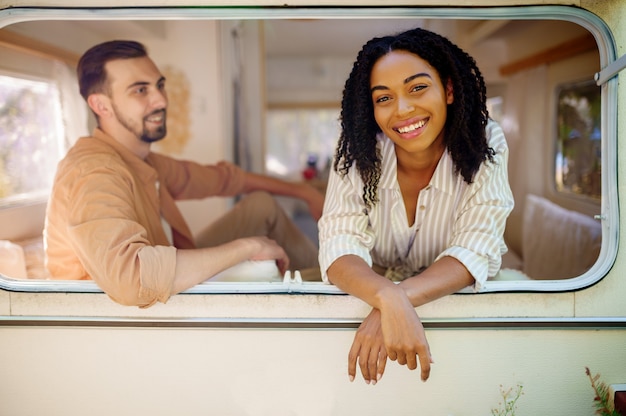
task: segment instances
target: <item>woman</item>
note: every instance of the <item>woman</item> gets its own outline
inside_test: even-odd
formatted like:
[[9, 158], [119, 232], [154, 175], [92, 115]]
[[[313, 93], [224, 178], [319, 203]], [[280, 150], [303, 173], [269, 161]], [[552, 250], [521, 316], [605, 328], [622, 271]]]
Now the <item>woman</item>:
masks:
[[514, 206], [507, 175], [508, 149], [501, 128], [487, 116], [485, 83], [473, 58], [442, 36], [422, 29], [415, 29], [397, 35], [371, 39], [360, 52], [344, 88], [341, 117], [342, 131], [328, 187], [323, 216], [320, 221], [320, 262], [323, 278], [373, 307], [357, 331], [348, 359], [348, 371], [351, 382], [355, 378], [357, 361], [366, 382], [375, 384], [383, 375], [387, 357], [416, 370], [419, 359], [422, 381], [429, 377], [432, 360], [423, 327], [415, 310], [419, 306], [470, 286], [478, 291], [487, 279], [498, 272], [506, 248], [503, 237], [506, 219]]

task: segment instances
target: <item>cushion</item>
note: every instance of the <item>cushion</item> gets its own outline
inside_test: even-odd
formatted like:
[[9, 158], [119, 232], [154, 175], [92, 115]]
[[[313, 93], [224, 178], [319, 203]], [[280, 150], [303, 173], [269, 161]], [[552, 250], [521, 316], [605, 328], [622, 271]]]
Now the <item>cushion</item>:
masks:
[[531, 194], [527, 194], [525, 202], [522, 236], [523, 263], [522, 271], [534, 279], [565, 279], [579, 276], [588, 270], [597, 260], [601, 248], [602, 228], [600, 222], [586, 215], [566, 209], [544, 198]]

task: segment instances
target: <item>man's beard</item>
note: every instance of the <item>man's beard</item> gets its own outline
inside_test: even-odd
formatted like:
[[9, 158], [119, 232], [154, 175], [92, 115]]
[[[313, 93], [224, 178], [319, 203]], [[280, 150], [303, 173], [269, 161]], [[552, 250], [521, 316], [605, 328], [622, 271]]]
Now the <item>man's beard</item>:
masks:
[[[166, 110], [164, 109], [153, 112], [143, 120], [143, 131], [139, 138], [143, 141], [147, 143], [151, 143], [156, 142], [162, 139], [166, 136], [167, 131], [166, 124]], [[161, 126], [152, 131], [148, 131], [146, 127], [146, 120], [144, 120], [150, 116], [162, 112], [163, 116], [163, 121]]]
[[[137, 128], [136, 124], [129, 121], [122, 117], [120, 113], [114, 105], [113, 108], [114, 112], [119, 122], [123, 126], [129, 131], [133, 133], [142, 141], [148, 143], [156, 142], [164, 138], [167, 132], [166, 125], [166, 110], [162, 109], [156, 110], [142, 119], [141, 131]], [[163, 113], [163, 122], [161, 126], [151, 131], [146, 128], [147, 118], [159, 113]]]

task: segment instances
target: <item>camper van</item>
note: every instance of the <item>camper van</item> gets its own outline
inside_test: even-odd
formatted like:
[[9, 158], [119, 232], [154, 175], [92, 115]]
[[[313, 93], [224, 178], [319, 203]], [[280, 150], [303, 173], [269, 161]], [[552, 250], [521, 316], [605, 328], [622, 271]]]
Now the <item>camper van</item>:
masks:
[[[540, 415], [590, 416], [602, 405], [622, 415], [626, 410], [626, 256], [621, 241], [626, 224], [619, 211], [626, 198], [626, 167], [620, 163], [626, 150], [626, 87], [622, 70], [626, 65], [626, 3], [622, 0], [418, 0], [230, 1], [208, 0], [0, 0], [0, 416], [168, 415], [270, 416], [423, 415], [431, 416]], [[515, 202], [504, 233], [507, 249], [500, 273], [479, 291], [460, 291], [416, 309], [426, 331], [434, 362], [429, 380], [422, 383], [419, 373], [390, 360], [379, 383], [365, 383], [358, 372], [354, 382], [348, 378], [348, 355], [356, 330], [371, 309], [366, 303], [328, 283], [303, 279], [299, 271], [282, 274], [258, 264], [231, 270], [148, 308], [118, 305], [91, 280], [51, 280], [46, 268], [43, 233], [46, 207], [58, 162], [78, 138], [91, 134], [96, 120], [78, 93], [75, 68], [79, 58], [89, 47], [107, 40], [130, 39], [142, 42], [167, 79], [169, 103], [167, 137], [152, 147], [155, 151], [208, 165], [226, 159], [248, 170], [295, 181], [309, 181], [324, 191], [340, 132], [340, 109], [343, 88], [359, 50], [368, 39], [420, 26], [447, 37], [474, 57], [486, 81], [489, 115], [502, 126], [509, 148], [509, 179]], [[178, 203], [194, 233], [232, 207], [232, 197]], [[303, 231], [317, 244], [317, 225], [300, 202], [282, 197], [279, 202]]]

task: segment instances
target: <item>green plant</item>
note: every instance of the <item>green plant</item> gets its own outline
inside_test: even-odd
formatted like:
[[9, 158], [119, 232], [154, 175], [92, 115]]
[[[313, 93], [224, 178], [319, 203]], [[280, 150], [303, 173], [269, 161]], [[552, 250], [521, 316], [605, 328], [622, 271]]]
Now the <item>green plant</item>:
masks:
[[585, 367], [585, 371], [590, 380], [591, 385], [595, 392], [594, 403], [596, 410], [595, 414], [602, 416], [621, 416], [610, 405], [610, 391], [608, 386], [604, 382], [600, 381], [600, 374], [597, 374], [593, 377], [588, 367]]
[[494, 416], [514, 416], [517, 409], [517, 402], [519, 398], [523, 395], [523, 386], [520, 384], [518, 384], [516, 389], [510, 388], [505, 391], [501, 384], [500, 391], [503, 401], [499, 403], [500, 408], [496, 409], [491, 409], [491, 414]]

